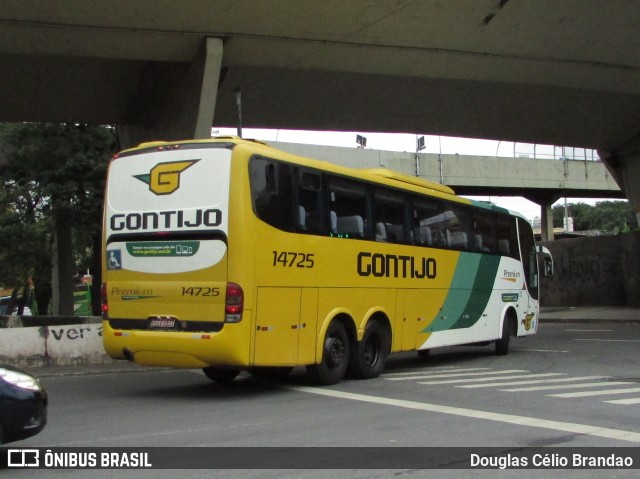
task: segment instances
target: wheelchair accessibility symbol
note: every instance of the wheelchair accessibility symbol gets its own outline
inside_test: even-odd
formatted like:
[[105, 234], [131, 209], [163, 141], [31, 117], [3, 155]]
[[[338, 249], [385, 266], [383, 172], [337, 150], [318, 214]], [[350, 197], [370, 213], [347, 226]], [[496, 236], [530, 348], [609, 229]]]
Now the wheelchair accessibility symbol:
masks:
[[108, 256], [107, 261], [107, 266], [108, 270], [120, 270], [122, 267], [121, 250], [108, 250], [107, 253]]

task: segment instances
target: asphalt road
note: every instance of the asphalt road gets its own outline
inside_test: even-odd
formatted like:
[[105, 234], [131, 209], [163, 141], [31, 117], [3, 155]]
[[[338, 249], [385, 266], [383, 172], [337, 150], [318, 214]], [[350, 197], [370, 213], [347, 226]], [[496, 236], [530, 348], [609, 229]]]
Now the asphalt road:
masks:
[[[384, 375], [378, 379], [362, 381], [346, 380], [336, 386], [320, 388], [308, 386], [303, 368], [296, 369], [286, 381], [274, 384], [244, 374], [228, 386], [212, 383], [199, 371], [137, 368], [61, 375], [54, 369], [39, 371], [50, 397], [49, 424], [42, 433], [14, 446], [63, 447], [287, 446], [392, 447], [404, 446], [525, 447], [636, 447], [640, 446], [640, 325], [613, 323], [609, 324], [544, 324], [537, 336], [512, 341], [509, 356], [495, 356], [493, 346], [445, 348], [434, 350], [429, 360], [419, 360], [414, 353], [391, 356]], [[233, 471], [185, 471], [182, 477], [334, 477], [336, 472], [315, 470], [255, 471], [249, 469]], [[400, 471], [351, 469], [340, 475], [351, 478], [404, 476], [415, 477], [453, 477], [496, 474], [492, 471], [429, 471], [410, 469]], [[16, 477], [123, 477], [158, 477], [162, 471], [111, 471], [8, 471]], [[564, 477], [600, 477], [604, 471], [563, 471]], [[554, 471], [520, 470], [517, 477], [549, 477]], [[634, 471], [606, 471], [607, 477], [634, 477]]]

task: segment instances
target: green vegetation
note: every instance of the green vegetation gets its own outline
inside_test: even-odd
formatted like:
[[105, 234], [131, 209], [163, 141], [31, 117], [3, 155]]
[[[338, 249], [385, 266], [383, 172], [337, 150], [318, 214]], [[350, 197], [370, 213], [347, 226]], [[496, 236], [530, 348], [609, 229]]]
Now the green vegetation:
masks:
[[[636, 227], [636, 221], [635, 214], [632, 207], [628, 201], [602, 201], [592, 205], [581, 203], [568, 203], [569, 215], [573, 218], [575, 231], [584, 231], [597, 230], [605, 233], [616, 234], [628, 232]], [[564, 205], [558, 205], [553, 207], [553, 221], [554, 227], [563, 227], [564, 209]]]
[[[53, 284], [58, 292], [59, 314], [73, 314], [73, 276], [89, 270], [95, 275], [100, 273], [100, 256], [103, 192], [108, 162], [116, 148], [116, 134], [113, 128], [75, 124], [21, 123], [17, 124], [0, 124], [0, 182], [0, 283], [6, 288], [11, 289], [25, 285], [29, 277], [33, 279], [40, 312], [46, 311], [52, 295], [52, 253], [57, 247], [56, 279]], [[94, 284], [101, 284], [98, 277]]]

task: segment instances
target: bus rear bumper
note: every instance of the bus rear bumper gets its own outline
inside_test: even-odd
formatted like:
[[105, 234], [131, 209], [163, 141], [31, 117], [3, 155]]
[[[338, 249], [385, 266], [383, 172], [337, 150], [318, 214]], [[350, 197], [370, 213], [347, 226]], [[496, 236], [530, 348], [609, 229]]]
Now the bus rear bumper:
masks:
[[112, 329], [107, 321], [103, 321], [103, 343], [105, 351], [109, 356], [115, 359], [126, 359], [142, 365], [184, 368], [201, 368], [213, 365], [245, 367], [249, 365], [250, 335], [242, 323], [225, 325], [222, 331], [214, 333], [192, 333], [156, 331], [118, 330]]
[[171, 367], [182, 368], [200, 369], [209, 366], [209, 364], [204, 362], [190, 354], [174, 352], [156, 351], [139, 351], [132, 354], [131, 360], [138, 364], [148, 366], [165, 366], [170, 365]]

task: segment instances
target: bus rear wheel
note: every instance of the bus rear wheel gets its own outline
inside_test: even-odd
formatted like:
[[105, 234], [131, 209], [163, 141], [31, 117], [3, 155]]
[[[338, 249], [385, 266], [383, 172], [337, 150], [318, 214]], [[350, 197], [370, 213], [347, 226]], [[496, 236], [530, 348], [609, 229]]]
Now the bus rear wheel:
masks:
[[338, 383], [344, 377], [347, 370], [349, 359], [349, 341], [348, 336], [344, 327], [339, 321], [333, 321], [328, 328], [324, 340], [322, 358], [319, 364], [307, 366], [307, 370], [309, 378], [313, 383], [320, 385], [330, 385]]
[[351, 353], [349, 368], [350, 375], [356, 378], [363, 379], [375, 378], [379, 376], [384, 368], [389, 351], [390, 343], [390, 339], [386, 329], [379, 321], [370, 321], [366, 327], [362, 340], [356, 344]]
[[239, 374], [241, 370], [223, 368], [210, 366], [202, 369], [205, 375], [210, 379], [216, 382], [222, 383], [226, 383], [230, 382], [236, 378]]

